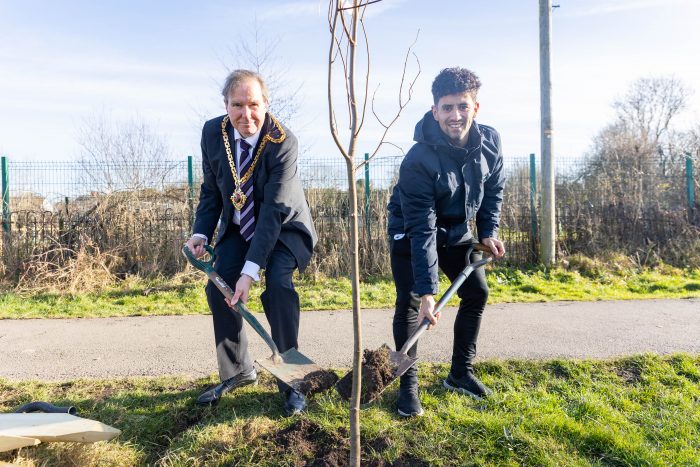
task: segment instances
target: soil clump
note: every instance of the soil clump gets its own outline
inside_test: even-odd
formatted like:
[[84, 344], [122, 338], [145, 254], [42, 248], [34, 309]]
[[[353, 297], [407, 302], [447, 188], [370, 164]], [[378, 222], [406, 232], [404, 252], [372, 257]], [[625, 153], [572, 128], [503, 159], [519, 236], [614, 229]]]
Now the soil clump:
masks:
[[[394, 374], [394, 366], [390, 360], [389, 347], [383, 346], [376, 351], [364, 349], [362, 367], [362, 383], [360, 403], [365, 404], [372, 401], [395, 379]], [[350, 399], [352, 386], [352, 371], [350, 371], [339, 381], [336, 387], [342, 398], [346, 400]]]
[[[349, 465], [349, 444], [347, 431], [342, 428], [337, 431], [331, 432], [327, 431], [315, 422], [305, 419], [300, 419], [285, 429], [271, 435], [269, 439], [278, 447], [293, 454], [297, 459], [294, 464], [295, 466], [330, 467], [344, 467]], [[379, 455], [391, 445], [389, 438], [380, 437], [367, 440], [363, 439], [361, 447], [361, 454], [362, 464], [371, 467], [387, 467], [391, 466], [402, 467], [421, 467], [429, 465], [426, 461], [408, 454], [401, 455], [393, 462], [387, 462], [381, 459], [372, 459], [371, 456]]]
[[[294, 465], [301, 466], [340, 466], [348, 464], [349, 443], [346, 435], [339, 432], [327, 432], [317, 423], [304, 419], [300, 420], [273, 435], [272, 440], [276, 445], [293, 454], [299, 459]], [[307, 461], [303, 459], [312, 459]]]
[[303, 381], [299, 383], [297, 389], [307, 397], [312, 395], [329, 389], [335, 385], [339, 378], [336, 374], [331, 371], [323, 370], [319, 370], [310, 373], [305, 376]]

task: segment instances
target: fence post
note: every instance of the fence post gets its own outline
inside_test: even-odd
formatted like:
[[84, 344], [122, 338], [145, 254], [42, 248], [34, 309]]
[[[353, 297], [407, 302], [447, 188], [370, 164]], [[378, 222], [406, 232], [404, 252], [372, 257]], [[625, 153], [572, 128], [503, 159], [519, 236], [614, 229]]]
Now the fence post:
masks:
[[365, 164], [364, 168], [365, 184], [364, 182], [365, 199], [365, 220], [367, 236], [367, 240], [368, 242], [367, 247], [369, 248], [371, 244], [371, 236], [370, 227], [371, 223], [370, 210], [370, 184], [369, 161], [369, 154], [365, 152], [364, 157]]
[[687, 194], [688, 206], [689, 212], [689, 216], [691, 220], [694, 218], [695, 202], [694, 178], [693, 171], [693, 161], [690, 153], [686, 153], [686, 172]]
[[188, 207], [190, 214], [190, 223], [189, 227], [191, 231], [194, 222], [194, 218], [195, 216], [193, 203], [194, 201], [194, 191], [193, 168], [193, 158], [190, 154], [187, 157], [188, 185], [188, 189], [187, 196]]
[[3, 236], [6, 237], [10, 231], [10, 208], [9, 185], [9, 179], [8, 162], [7, 157], [3, 156], [1, 158], [2, 195], [2, 222]]
[[536, 240], [538, 236], [537, 208], [536, 199], [537, 186], [536, 181], [536, 164], [535, 153], [530, 153], [530, 168], [529, 172], [530, 176], [530, 207], [532, 248], [535, 255], [538, 255], [538, 251], [536, 248]]

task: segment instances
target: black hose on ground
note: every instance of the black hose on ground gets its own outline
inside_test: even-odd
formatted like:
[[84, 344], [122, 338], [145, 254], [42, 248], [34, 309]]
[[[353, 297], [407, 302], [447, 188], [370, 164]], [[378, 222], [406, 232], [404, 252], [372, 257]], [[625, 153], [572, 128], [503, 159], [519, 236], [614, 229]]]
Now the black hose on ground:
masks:
[[47, 413], [65, 413], [73, 415], [77, 415], [77, 410], [74, 406], [64, 407], [57, 406], [46, 402], [39, 401], [25, 404], [14, 411], [14, 413], [42, 412]]

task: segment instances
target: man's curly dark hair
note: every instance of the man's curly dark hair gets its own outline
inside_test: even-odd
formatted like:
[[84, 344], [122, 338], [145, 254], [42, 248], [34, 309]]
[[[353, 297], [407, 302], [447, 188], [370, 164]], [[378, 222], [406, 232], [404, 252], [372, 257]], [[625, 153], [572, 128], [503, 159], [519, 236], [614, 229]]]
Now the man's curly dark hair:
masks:
[[476, 100], [478, 92], [481, 86], [481, 82], [475, 73], [465, 68], [455, 67], [442, 69], [432, 83], [432, 94], [436, 105], [441, 97], [452, 94], [459, 94], [467, 92]]

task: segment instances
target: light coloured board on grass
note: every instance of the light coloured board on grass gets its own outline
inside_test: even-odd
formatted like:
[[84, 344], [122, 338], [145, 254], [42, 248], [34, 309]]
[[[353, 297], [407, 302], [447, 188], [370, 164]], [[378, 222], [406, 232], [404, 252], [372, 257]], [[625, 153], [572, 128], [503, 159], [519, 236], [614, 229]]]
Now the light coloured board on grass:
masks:
[[0, 434], [0, 452], [4, 452], [29, 446], [34, 446], [40, 444], [41, 441], [39, 439], [28, 437], [14, 436], [10, 435]]
[[51, 441], [67, 441], [87, 443], [112, 439], [120, 434], [120, 430], [94, 420], [82, 418], [67, 414], [25, 413], [17, 414], [0, 414], [0, 436], [6, 436], [34, 438], [44, 442]]

